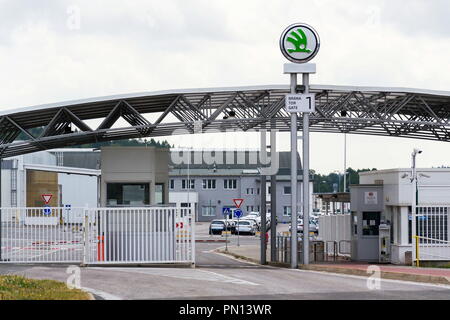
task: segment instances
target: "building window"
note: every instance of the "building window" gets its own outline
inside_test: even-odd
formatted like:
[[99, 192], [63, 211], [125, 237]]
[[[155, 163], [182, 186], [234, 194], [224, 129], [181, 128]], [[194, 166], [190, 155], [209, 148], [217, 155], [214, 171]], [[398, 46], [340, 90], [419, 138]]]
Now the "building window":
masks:
[[203, 179], [203, 189], [216, 189], [216, 180], [214, 179]]
[[283, 206], [283, 216], [291, 216], [291, 206]]
[[170, 179], [169, 182], [169, 187], [172, 191], [174, 189], [175, 181], [174, 179]]
[[195, 187], [195, 179], [182, 179], [182, 188], [183, 190], [190, 189], [194, 189]]
[[291, 187], [289, 186], [284, 186], [283, 189], [283, 194], [286, 195], [290, 195], [291, 193]]
[[380, 214], [381, 216], [380, 212], [363, 212], [362, 227], [362, 235], [365, 236], [378, 236], [379, 234]]
[[260, 188], [257, 188], [256, 191], [257, 191], [257, 195], [261, 194], [260, 193]]
[[140, 183], [107, 183], [107, 200], [106, 204], [109, 206], [115, 206], [119, 205], [128, 206], [135, 206], [150, 205], [150, 185], [147, 183], [142, 184]]
[[354, 235], [357, 235], [357, 212], [353, 211], [351, 212], [353, 227], [353, 231]]
[[162, 183], [156, 183], [155, 186], [155, 203], [158, 204], [164, 204], [164, 184]]
[[203, 216], [216, 216], [216, 207], [214, 206], [202, 206], [202, 211], [201, 209], [202, 215]]
[[225, 179], [224, 182], [224, 189], [236, 189], [237, 187], [237, 180], [235, 179]]
[[255, 194], [254, 193], [254, 189], [252, 188], [247, 188], [246, 190], [246, 194], [249, 195]]
[[268, 189], [268, 194], [271, 194], [271, 186], [269, 186]]
[[259, 212], [260, 206], [258, 205], [253, 206], [253, 205], [251, 206], [246, 206], [246, 209], [247, 213], [252, 212]]

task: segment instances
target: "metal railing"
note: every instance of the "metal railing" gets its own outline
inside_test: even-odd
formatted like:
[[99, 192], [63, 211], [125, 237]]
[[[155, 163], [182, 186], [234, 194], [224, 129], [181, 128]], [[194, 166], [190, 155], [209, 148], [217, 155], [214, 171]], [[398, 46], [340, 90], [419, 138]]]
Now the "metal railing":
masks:
[[67, 263], [100, 264], [129, 263], [133, 264], [154, 263], [195, 263], [195, 225], [190, 208], [161, 207], [146, 207], [143, 208], [0, 208], [1, 226], [1, 262], [20, 263]]
[[438, 261], [446, 261], [450, 260], [450, 241], [436, 239], [419, 236], [415, 236], [414, 247], [415, 252], [416, 250], [416, 266], [420, 266], [420, 261], [429, 261], [433, 260]]
[[[277, 262], [289, 264], [291, 260], [291, 236], [281, 234], [277, 234], [276, 241], [276, 252]], [[310, 262], [320, 262], [324, 261], [326, 256], [324, 248], [324, 242], [316, 240], [310, 240]], [[298, 261], [301, 265], [303, 259], [302, 251], [303, 252], [302, 240], [299, 237], [297, 246], [298, 250]]]
[[[82, 219], [77, 222], [76, 219], [68, 220], [68, 215], [64, 212], [65, 208], [0, 208], [1, 214], [1, 262], [26, 263], [30, 262], [35, 263], [43, 262], [54, 263], [61, 262], [70, 263], [81, 262], [83, 257], [84, 239]], [[71, 208], [71, 212], [76, 216], [84, 217], [84, 208]]]
[[450, 206], [417, 206], [416, 215], [416, 225], [417, 235], [414, 240], [413, 248], [416, 252], [416, 264], [419, 265], [419, 261], [441, 261], [450, 260]]

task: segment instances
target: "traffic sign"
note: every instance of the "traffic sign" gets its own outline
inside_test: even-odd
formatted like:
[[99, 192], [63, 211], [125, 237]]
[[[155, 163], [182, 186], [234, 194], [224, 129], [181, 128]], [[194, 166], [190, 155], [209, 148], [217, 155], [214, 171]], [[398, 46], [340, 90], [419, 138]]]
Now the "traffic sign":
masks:
[[292, 62], [297, 63], [305, 63], [312, 59], [317, 53], [320, 47], [320, 40], [316, 31], [309, 25], [302, 23], [297, 23], [289, 26], [284, 30], [280, 38], [280, 50], [285, 57]]
[[41, 196], [43, 200], [46, 205], [49, 203], [52, 198], [53, 195], [51, 194], [42, 194]]
[[184, 229], [183, 228], [184, 224], [182, 223], [184, 222], [179, 222], [181, 223], [176, 223], [176, 228]]
[[244, 201], [244, 199], [240, 198], [236, 198], [238, 199], [233, 199], [233, 201], [238, 209], [239, 208], [240, 208], [241, 205]]
[[234, 212], [235, 217], [239, 218], [241, 217], [243, 213], [241, 209], [235, 209]]
[[51, 207], [47, 205], [45, 205], [43, 210], [43, 214], [46, 215], [50, 215], [51, 213]]
[[315, 95], [313, 94], [287, 94], [285, 97], [285, 107], [287, 112], [315, 112]]
[[223, 217], [224, 216], [228, 216], [231, 212], [231, 208], [227, 207], [223, 207], [222, 210]]

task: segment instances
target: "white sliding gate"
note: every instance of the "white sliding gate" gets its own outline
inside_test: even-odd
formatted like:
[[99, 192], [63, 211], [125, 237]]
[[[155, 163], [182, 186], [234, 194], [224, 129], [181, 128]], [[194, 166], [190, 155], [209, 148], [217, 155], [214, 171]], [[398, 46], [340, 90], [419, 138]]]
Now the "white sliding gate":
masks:
[[190, 209], [186, 208], [164, 207], [143, 207], [141, 208], [54, 208], [49, 209], [41, 208], [0, 208], [1, 218], [1, 262], [14, 263], [72, 263], [95, 264], [136, 264], [159, 263], [195, 263], [195, 223]]
[[418, 240], [417, 246], [415, 246], [416, 254], [418, 260], [430, 260], [443, 261], [450, 260], [450, 210], [450, 206], [418, 206], [417, 211], [416, 224]]

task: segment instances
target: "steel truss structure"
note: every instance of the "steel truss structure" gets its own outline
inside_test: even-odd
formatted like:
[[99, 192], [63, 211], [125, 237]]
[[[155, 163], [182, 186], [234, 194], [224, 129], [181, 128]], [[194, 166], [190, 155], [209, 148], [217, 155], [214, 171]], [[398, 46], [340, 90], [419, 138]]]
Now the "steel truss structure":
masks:
[[[87, 143], [132, 138], [160, 136], [167, 136], [175, 134], [199, 133], [214, 129], [219, 131], [275, 129], [281, 131], [290, 131], [290, 116], [284, 109], [284, 96], [289, 93], [289, 86], [263, 86], [162, 91], [96, 98], [52, 104], [0, 112], [0, 158], [8, 157], [43, 150]], [[316, 94], [316, 112], [310, 115], [310, 131], [391, 136], [444, 141], [450, 141], [450, 92], [401, 88], [382, 88], [310, 85], [310, 92]], [[113, 127], [121, 117], [129, 124], [124, 127]], [[85, 121], [96, 119], [100, 124], [95, 128], [91, 128]], [[41, 128], [39, 137], [30, 133], [31, 128]], [[302, 126], [301, 114], [298, 118], [299, 131]], [[298, 91], [302, 92], [302, 86], [298, 86]]]

